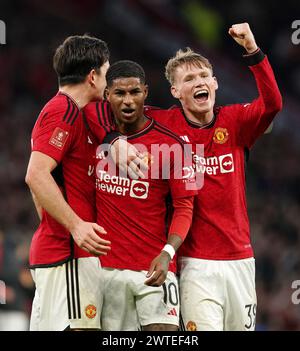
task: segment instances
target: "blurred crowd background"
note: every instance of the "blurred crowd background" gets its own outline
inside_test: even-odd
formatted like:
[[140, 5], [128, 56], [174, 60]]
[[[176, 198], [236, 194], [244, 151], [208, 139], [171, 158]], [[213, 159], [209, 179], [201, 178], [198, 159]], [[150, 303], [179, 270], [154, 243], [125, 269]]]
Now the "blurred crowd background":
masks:
[[[216, 1], [212, 0], [54, 0], [49, 1], [27, 0], [0, 0], [0, 19], [6, 23], [6, 45], [0, 45], [0, 180], [1, 184], [0, 209], [0, 279], [6, 283], [6, 304], [0, 304], [0, 330], [26, 330], [34, 289], [30, 274], [27, 268], [29, 247], [32, 235], [38, 223], [29, 191], [25, 185], [24, 178], [30, 151], [30, 134], [41, 107], [57, 92], [57, 81], [52, 66], [52, 56], [55, 49], [66, 36], [88, 33], [105, 40], [109, 45], [111, 52], [111, 62], [121, 59], [133, 59], [144, 66], [150, 88], [149, 104], [167, 108], [177, 102], [170, 97], [169, 87], [164, 77], [164, 65], [169, 57], [179, 48], [189, 46], [208, 57], [212, 63], [219, 82], [217, 104], [225, 104], [248, 101], [256, 97], [255, 81], [241, 60], [242, 50], [227, 33], [231, 24], [248, 21], [253, 31], [258, 44], [268, 56], [273, 66], [284, 100], [284, 109], [277, 117], [271, 134], [263, 136], [256, 144], [251, 153], [247, 173], [247, 193], [253, 246], [256, 254], [258, 307], [257, 312], [257, 330], [300, 330], [300, 305], [294, 305], [291, 300], [293, 281], [300, 279], [300, 99], [300, 45], [293, 45], [291, 38], [293, 30], [290, 26], [294, 20], [300, 19], [300, 10], [298, 1], [285, 0], [284, 4], [275, 1], [247, 0]], [[0, 303], [4, 292], [0, 284]]]

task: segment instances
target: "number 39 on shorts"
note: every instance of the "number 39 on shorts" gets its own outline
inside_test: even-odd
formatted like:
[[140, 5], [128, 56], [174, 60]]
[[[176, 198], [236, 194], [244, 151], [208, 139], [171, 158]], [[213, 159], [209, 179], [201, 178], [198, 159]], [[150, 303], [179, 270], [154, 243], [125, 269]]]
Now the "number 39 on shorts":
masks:
[[245, 308], [247, 313], [248, 319], [246, 324], [245, 322], [245, 328], [248, 329], [253, 329], [255, 328], [256, 318], [256, 309], [257, 305], [255, 304], [248, 304], [244, 306], [246, 307]]

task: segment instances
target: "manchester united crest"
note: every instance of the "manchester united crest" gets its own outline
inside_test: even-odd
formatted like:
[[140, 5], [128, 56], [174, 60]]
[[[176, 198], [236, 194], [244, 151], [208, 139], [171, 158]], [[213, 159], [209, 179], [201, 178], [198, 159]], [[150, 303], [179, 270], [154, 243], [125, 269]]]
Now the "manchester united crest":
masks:
[[197, 331], [197, 326], [195, 322], [193, 321], [189, 321], [186, 326], [186, 330], [189, 331]]
[[219, 144], [223, 144], [228, 140], [229, 134], [226, 128], [221, 128], [219, 127], [215, 129], [214, 137], [213, 138], [214, 142]]
[[86, 316], [90, 319], [92, 319], [96, 316], [97, 312], [97, 310], [95, 306], [90, 304], [91, 305], [86, 306], [85, 311]]
[[142, 159], [145, 164], [150, 167], [152, 163], [153, 164], [154, 162], [153, 157], [150, 153], [146, 152], [145, 151], [142, 155]]

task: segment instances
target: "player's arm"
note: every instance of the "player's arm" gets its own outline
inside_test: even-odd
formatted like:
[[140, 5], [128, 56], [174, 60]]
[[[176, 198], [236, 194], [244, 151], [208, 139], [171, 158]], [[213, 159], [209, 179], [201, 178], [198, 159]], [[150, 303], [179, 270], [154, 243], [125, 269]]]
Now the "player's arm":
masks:
[[248, 23], [234, 24], [229, 30], [229, 33], [236, 42], [246, 50], [246, 54], [244, 57], [250, 69], [253, 73], [255, 78], [259, 94], [259, 97], [249, 104], [244, 104], [241, 113], [241, 137], [245, 136], [245, 142], [246, 146], [250, 147], [256, 138], [267, 130], [275, 116], [282, 108], [282, 98], [272, 69], [268, 59], [258, 47], [253, 34], [248, 24]]
[[[160, 286], [165, 281], [169, 266], [171, 260], [187, 235], [192, 222], [194, 197], [198, 193], [194, 176], [186, 177], [183, 166], [190, 166], [192, 161], [190, 157], [186, 157], [188, 151], [183, 148], [182, 144], [182, 155], [180, 156], [178, 152], [173, 158], [170, 165], [170, 178], [168, 181], [171, 193], [172, 201], [172, 205], [174, 210], [169, 230], [167, 245], [165, 245], [160, 254], [156, 257], [155, 257], [150, 266], [145, 284], [153, 286]], [[180, 163], [178, 157], [183, 157]]]
[[66, 201], [62, 193], [54, 179], [51, 173], [57, 165], [57, 162], [52, 158], [47, 155], [37, 151], [33, 151], [30, 158], [25, 180], [30, 189], [40, 206], [44, 209], [56, 220], [61, 224], [70, 232], [78, 246], [87, 251], [97, 255], [105, 254], [110, 248], [110, 242], [99, 237], [97, 233], [106, 234], [105, 230], [97, 224], [83, 221], [72, 209]]
[[42, 218], [42, 208], [37, 199], [34, 193], [31, 191], [32, 198], [34, 203], [34, 205], [36, 209], [36, 211], [41, 222]]
[[163, 284], [166, 278], [168, 271], [170, 262], [181, 245], [185, 238], [192, 222], [194, 196], [189, 196], [191, 197], [187, 197], [173, 200], [173, 206], [174, 210], [170, 227], [168, 237], [167, 243], [162, 249], [161, 253], [156, 257], [154, 259], [151, 263], [147, 276], [148, 279], [145, 282], [146, 285], [153, 286], [159, 286]]

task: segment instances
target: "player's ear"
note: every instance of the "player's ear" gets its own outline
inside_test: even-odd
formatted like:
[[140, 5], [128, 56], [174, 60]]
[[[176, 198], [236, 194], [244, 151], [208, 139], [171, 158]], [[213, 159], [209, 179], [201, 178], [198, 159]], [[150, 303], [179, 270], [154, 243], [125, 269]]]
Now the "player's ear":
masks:
[[213, 77], [214, 81], [215, 90], [219, 89], [218, 88], [218, 82], [216, 77], [215, 76]]
[[148, 85], [144, 85], [144, 89], [145, 99], [148, 97], [148, 92], [149, 90]]
[[103, 95], [105, 100], [110, 100], [108, 99], [109, 95], [109, 91], [107, 87], [106, 87], [104, 91], [104, 94]]
[[103, 95], [105, 100], [109, 101], [110, 100], [109, 97], [109, 90], [107, 86], [104, 91], [104, 94]]
[[93, 69], [92, 69], [87, 76], [87, 80], [88, 82], [91, 86], [95, 85], [95, 77], [96, 71]]
[[176, 88], [175, 86], [171, 86], [171, 94], [172, 94], [174, 98], [178, 99], [180, 98], [180, 94]]

